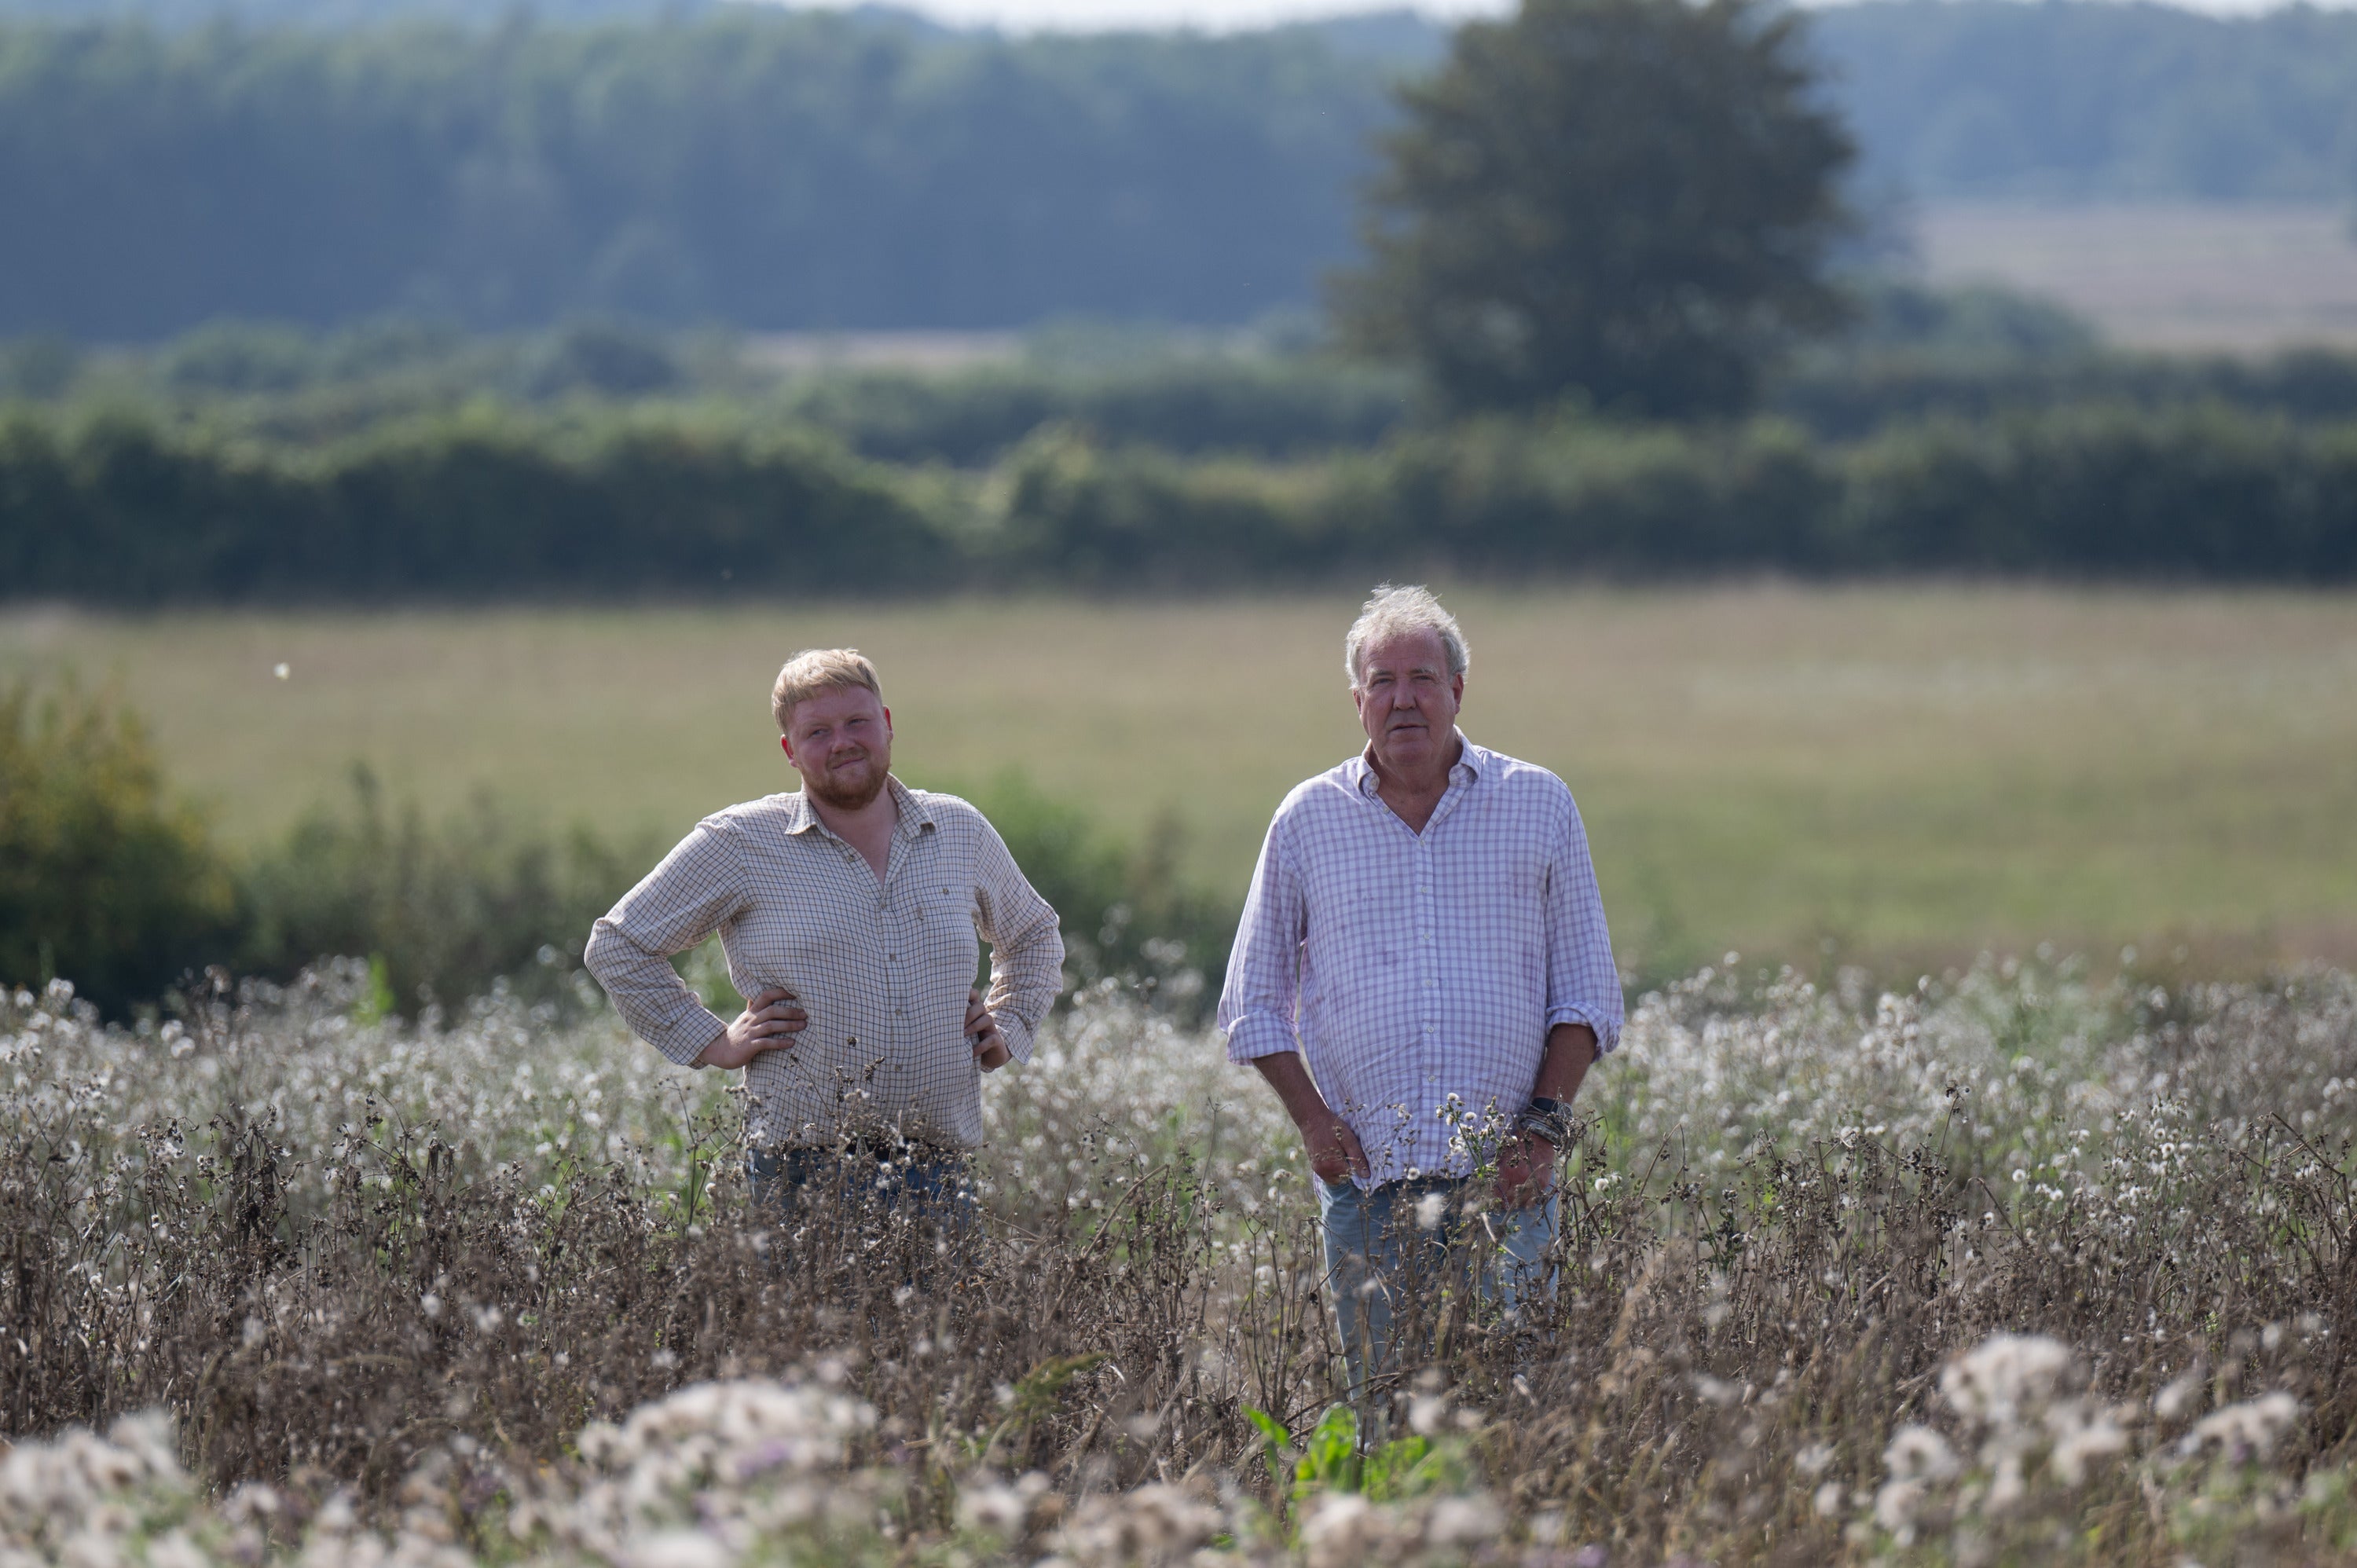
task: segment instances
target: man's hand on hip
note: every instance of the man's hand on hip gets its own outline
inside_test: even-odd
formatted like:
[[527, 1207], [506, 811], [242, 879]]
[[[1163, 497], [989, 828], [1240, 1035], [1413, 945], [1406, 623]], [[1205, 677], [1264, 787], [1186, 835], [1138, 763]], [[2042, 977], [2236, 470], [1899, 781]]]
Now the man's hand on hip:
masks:
[[695, 1058], [694, 1065], [730, 1069], [743, 1068], [765, 1052], [791, 1047], [808, 1023], [808, 1015], [789, 989], [769, 987], [749, 1000], [741, 1015]]
[[983, 993], [978, 988], [969, 988], [969, 1004], [964, 1024], [966, 1037], [973, 1047], [977, 1064], [983, 1071], [992, 1071], [1003, 1066], [1012, 1058], [996, 1018], [985, 1005]]
[[1506, 1209], [1528, 1208], [1544, 1201], [1555, 1184], [1557, 1151], [1554, 1145], [1532, 1132], [1511, 1133], [1500, 1149], [1494, 1191], [1498, 1203]]

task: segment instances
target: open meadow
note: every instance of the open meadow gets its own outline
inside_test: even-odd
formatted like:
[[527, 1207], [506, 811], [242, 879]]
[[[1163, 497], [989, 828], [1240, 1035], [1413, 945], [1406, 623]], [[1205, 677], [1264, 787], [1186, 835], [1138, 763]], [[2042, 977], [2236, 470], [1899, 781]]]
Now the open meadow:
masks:
[[[2129, 941], [2157, 959], [2184, 944], [2199, 967], [2357, 954], [2357, 599], [2309, 594], [1925, 587], [1774, 587], [1453, 593], [1475, 651], [1464, 724], [1474, 737], [1560, 770], [1582, 801], [1618, 940], [1651, 973], [1677, 972], [1724, 951], [1942, 964], [2049, 941], [2106, 961]], [[436, 811], [485, 789], [548, 818], [661, 846], [716, 806], [785, 787], [765, 698], [776, 664], [799, 646], [852, 643], [878, 660], [899, 725], [898, 766], [913, 781], [955, 787], [1015, 770], [1133, 838], [1173, 820], [1187, 879], [1238, 899], [1268, 814], [1290, 784], [1348, 756], [1358, 743], [1338, 656], [1353, 595], [1190, 601], [991, 600], [684, 609], [104, 616], [21, 610], [0, 615], [0, 680], [77, 671], [86, 682], [114, 682], [151, 722], [172, 780], [210, 803], [232, 842], [264, 841], [307, 806], [339, 796], [355, 760]]]
[[2087, 317], [2116, 346], [2142, 349], [2240, 353], [2357, 343], [2357, 236], [2341, 205], [2162, 201], [2086, 203], [1949, 200], [1927, 205], [1917, 226], [1917, 241], [1928, 277], [1943, 284], [1999, 283], [2053, 299]]

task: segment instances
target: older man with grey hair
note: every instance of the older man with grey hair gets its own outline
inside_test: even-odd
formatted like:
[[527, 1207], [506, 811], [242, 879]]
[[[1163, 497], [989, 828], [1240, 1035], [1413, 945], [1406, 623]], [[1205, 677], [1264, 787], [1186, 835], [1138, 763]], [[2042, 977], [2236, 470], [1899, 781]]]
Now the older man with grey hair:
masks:
[[1572, 1133], [1571, 1104], [1590, 1065], [1617, 1044], [1624, 1006], [1582, 822], [1568, 788], [1549, 770], [1474, 745], [1457, 728], [1469, 657], [1458, 623], [1425, 587], [1380, 586], [1345, 637], [1345, 664], [1367, 744], [1361, 754], [1294, 789], [1275, 814], [1254, 875], [1217, 1014], [1232, 1062], [1251, 1063], [1269, 1081], [1300, 1131], [1318, 1184], [1330, 1290], [1354, 1398], [1398, 1363], [1394, 1324], [1405, 1291], [1439, 1263], [1473, 1268], [1483, 1296], [1509, 1311], [1553, 1289], [1556, 1155]]

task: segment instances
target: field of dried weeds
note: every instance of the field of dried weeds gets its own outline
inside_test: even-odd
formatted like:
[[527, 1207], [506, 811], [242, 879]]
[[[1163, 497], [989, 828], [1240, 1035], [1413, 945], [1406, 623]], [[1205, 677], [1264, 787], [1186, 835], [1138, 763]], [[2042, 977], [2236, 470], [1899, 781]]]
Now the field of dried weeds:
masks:
[[891, 1563], [1491, 1562], [1553, 1566], [1687, 1562], [2357, 1562], [2349, 1459], [2357, 1315], [2357, 975], [2320, 970], [2260, 986], [2092, 983], [2068, 965], [1986, 968], [1897, 994], [1715, 969], [1641, 1000], [1620, 1053], [1590, 1079], [1586, 1135], [1568, 1160], [1558, 1300], [1516, 1322], [1437, 1292], [1418, 1303], [1423, 1363], [1358, 1412], [1337, 1408], [1298, 1152], [1272, 1101], [1199, 1036], [1103, 986], [1055, 1021], [1034, 1064], [991, 1080], [980, 1233], [964, 1242], [816, 1210], [780, 1225], [748, 1208], [724, 1081], [669, 1069], [603, 1016], [491, 1000], [414, 1025], [360, 1021], [361, 972], [215, 997], [162, 1026], [102, 1028], [60, 988], [0, 998], [0, 1563]]

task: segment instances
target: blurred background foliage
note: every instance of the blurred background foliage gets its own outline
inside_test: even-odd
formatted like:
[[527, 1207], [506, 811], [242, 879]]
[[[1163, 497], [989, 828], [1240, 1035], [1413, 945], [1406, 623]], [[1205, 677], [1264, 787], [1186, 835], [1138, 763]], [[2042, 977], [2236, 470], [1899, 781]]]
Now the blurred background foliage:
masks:
[[1181, 451], [1103, 435], [1080, 418], [1035, 425], [985, 470], [880, 465], [845, 450], [838, 435], [720, 404], [479, 404], [387, 420], [354, 435], [296, 445], [149, 410], [101, 407], [0, 412], [0, 575], [17, 596], [112, 605], [466, 602], [678, 596], [718, 600], [799, 586], [875, 595], [1011, 585], [1144, 591], [1302, 584], [1432, 571], [1462, 577], [1690, 575], [1775, 571], [1813, 577], [1947, 571], [2134, 581], [2347, 582], [2357, 570], [2357, 422], [2341, 412], [2356, 381], [2348, 360], [2310, 355], [2263, 365], [2171, 366], [2143, 377], [2122, 366], [2018, 365], [1984, 377], [1895, 363], [1875, 373], [1915, 414], [1875, 420], [1859, 389], [1820, 381], [1792, 396], [1853, 437], [1820, 437], [1789, 416], [1700, 425], [1600, 420], [1574, 405], [1439, 426], [1404, 418], [1376, 444], [1276, 456]]
[[[366, 607], [941, 595], [1221, 593], [1433, 575], [1466, 582], [1924, 577], [2344, 585], [2357, 578], [2357, 346], [2326, 244], [2304, 330], [2166, 354], [2096, 325], [2107, 274], [2059, 299], [1929, 268], [1919, 242], [1957, 203], [2192, 203], [2211, 214], [2345, 212], [2357, 194], [2357, 15], [2298, 6], [2228, 19], [2147, 4], [1868, 1], [1798, 12], [1757, 0], [1530, 0], [1512, 16], [1456, 29], [1405, 11], [1230, 33], [1001, 34], [878, 6], [822, 12], [707, 0], [551, 0], [526, 12], [436, 0], [0, 0], [0, 605]], [[395, 1005], [511, 983], [563, 997], [582, 930], [661, 845], [598, 839], [497, 800], [434, 818], [366, 779], [261, 844], [229, 851], [175, 797], [142, 729], [114, 698], [21, 686], [5, 712], [0, 979], [66, 974], [119, 1007], [211, 961], [282, 975], [323, 952], [368, 952]], [[1011, 776], [976, 789], [1065, 917], [1076, 970], [1155, 981], [1219, 965], [1233, 906], [1193, 892], [1175, 825], [1121, 838]], [[2208, 277], [2245, 282], [2241, 254], [2222, 252]]]
[[[1183, 322], [1237, 322], [1315, 301], [1319, 273], [1351, 257], [1354, 188], [1377, 167], [1371, 135], [1397, 123], [1393, 85], [1441, 61], [1451, 41], [1443, 25], [1402, 13], [1234, 34], [1005, 35], [949, 29], [882, 6], [838, 13], [667, 0], [569, 0], [524, 11], [428, 0], [7, 0], [0, 7], [0, 335], [48, 329], [98, 341], [156, 338], [224, 315], [326, 323], [403, 312], [500, 328], [598, 312], [766, 330], [1012, 326], [1073, 310]], [[1857, 142], [1859, 205], [1959, 197], [2350, 202], [2357, 188], [2357, 15], [2301, 5], [2230, 19], [2152, 5], [1867, 2], [1807, 13], [1817, 95]]]
[[1365, 264], [1335, 279], [1339, 330], [1364, 350], [1416, 364], [1437, 396], [1458, 410], [1516, 409], [1576, 395], [1599, 409], [1656, 418], [1741, 413], [1756, 402], [1761, 374], [1791, 340], [1820, 334], [1844, 314], [1825, 263], [1850, 223], [1839, 189], [1856, 151], [1836, 113], [1822, 101], [1801, 16], [1745, 0], [1666, 5], [1655, 0], [1526, 0], [1511, 18], [1462, 27], [1441, 70], [1402, 89], [1403, 122], [1386, 136], [1364, 226]]
[[156, 995], [190, 966], [231, 955], [240, 923], [236, 881], [214, 854], [206, 822], [167, 791], [159, 759], [136, 715], [120, 703], [70, 684], [38, 693], [21, 684], [0, 693], [0, 975], [14, 983], [70, 974], [92, 1000], [112, 1007]]
[[1239, 38], [960, 35], [888, 16], [740, 6], [630, 24], [465, 26], [405, 20], [363, 29], [17, 23], [0, 29], [0, 203], [14, 214], [0, 256], [10, 280], [0, 330], [46, 328], [94, 338], [152, 338], [227, 314], [324, 323], [393, 311], [447, 317], [479, 328], [534, 324], [584, 310], [759, 328], [984, 327], [1073, 309], [1226, 322], [1303, 295], [1315, 269], [1342, 257], [1365, 135], [1388, 115], [1387, 72], [1296, 29]]
[[[355, 766], [347, 798], [317, 803], [276, 840], [242, 852], [229, 848], [173, 790], [135, 707], [120, 693], [61, 684], [38, 692], [21, 683], [0, 694], [0, 983], [34, 985], [62, 975], [111, 1016], [153, 1004], [210, 965], [284, 980], [325, 957], [364, 956], [371, 962], [371, 1005], [408, 1015], [500, 990], [566, 1006], [579, 995], [579, 956], [590, 927], [669, 847], [649, 840], [615, 841], [486, 795], [442, 819], [391, 799], [366, 766]], [[1192, 1019], [1216, 993], [1236, 909], [1181, 882], [1175, 824], [1161, 825], [1133, 848], [1108, 835], [1083, 809], [1045, 796], [1017, 771], [964, 792], [986, 812], [1033, 883], [1061, 916], [1073, 981], [1120, 978]], [[736, 1004], [708, 962], [697, 975], [718, 1004]]]
[[[1965, 194], [2319, 199], [2357, 190], [2356, 18], [2301, 11], [2225, 21], [2138, 6], [1863, 4], [1801, 14], [1751, 0], [1544, 0], [1452, 32], [1404, 13], [1233, 33], [1009, 34], [943, 27], [906, 13], [593, 4], [481, 26], [427, 4], [291, 12], [21, 1], [0, 16], [0, 563], [6, 596], [106, 604], [457, 601], [751, 594], [791, 582], [877, 594], [973, 586], [1224, 587], [1435, 570], [1458, 575], [1987, 573], [2136, 580], [2346, 581], [2357, 554], [2357, 349], [2199, 356], [2122, 351], [2061, 306], [1987, 284], [1932, 287], [1907, 260], [1909, 201]], [[1976, 162], [1935, 147], [1975, 136]]]

